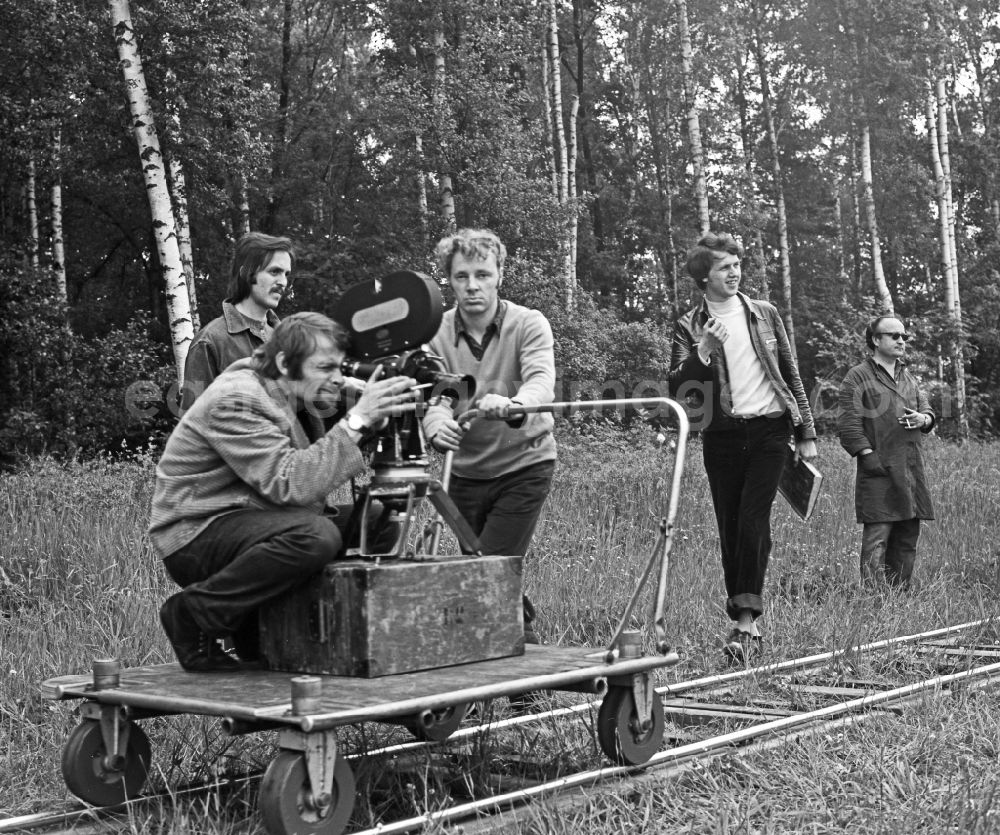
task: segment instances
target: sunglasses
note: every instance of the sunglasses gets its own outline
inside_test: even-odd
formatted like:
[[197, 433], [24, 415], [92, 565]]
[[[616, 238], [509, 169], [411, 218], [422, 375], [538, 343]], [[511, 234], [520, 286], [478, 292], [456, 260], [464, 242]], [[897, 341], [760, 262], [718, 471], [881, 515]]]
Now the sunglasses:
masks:
[[879, 337], [884, 336], [896, 340], [908, 341], [911, 337], [911, 335], [903, 332], [882, 332], [875, 335]]

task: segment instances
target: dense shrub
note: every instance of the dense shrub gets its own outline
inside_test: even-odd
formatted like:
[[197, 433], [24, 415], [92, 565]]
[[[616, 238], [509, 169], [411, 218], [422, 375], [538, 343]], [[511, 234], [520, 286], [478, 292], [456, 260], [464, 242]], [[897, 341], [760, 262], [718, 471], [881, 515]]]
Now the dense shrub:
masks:
[[124, 329], [113, 329], [99, 337], [85, 338], [69, 329], [56, 293], [54, 277], [48, 272], [22, 269], [8, 263], [0, 266], [0, 282], [3, 288], [0, 314], [6, 326], [0, 335], [0, 451], [8, 464], [18, 457], [47, 451], [61, 455], [89, 455], [101, 450], [116, 449], [124, 443], [133, 446], [164, 430], [168, 424], [162, 417], [143, 417], [125, 401], [131, 385], [147, 380], [160, 390], [174, 377], [165, 346], [150, 340], [148, 316], [139, 312]]

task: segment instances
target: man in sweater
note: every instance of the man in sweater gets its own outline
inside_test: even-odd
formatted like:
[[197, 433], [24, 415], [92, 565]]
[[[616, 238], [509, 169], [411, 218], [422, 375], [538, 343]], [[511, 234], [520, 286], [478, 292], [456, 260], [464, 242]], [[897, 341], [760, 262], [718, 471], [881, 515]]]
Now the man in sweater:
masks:
[[[556, 456], [552, 414], [531, 414], [508, 419], [511, 408], [553, 402], [555, 377], [552, 329], [542, 313], [499, 298], [507, 249], [491, 230], [463, 229], [439, 242], [436, 251], [438, 262], [455, 295], [456, 307], [445, 313], [439, 331], [430, 344], [431, 351], [442, 357], [449, 371], [477, 378], [476, 403], [443, 401], [429, 407], [423, 421], [426, 437], [437, 450], [455, 452], [448, 494], [479, 537], [483, 554], [525, 556], [552, 481]], [[531, 603], [525, 599], [525, 640], [536, 643]], [[474, 405], [483, 415], [461, 427], [454, 417]]]
[[[190, 672], [232, 669], [238, 665], [214, 641], [230, 635], [242, 660], [252, 660], [256, 653], [256, 609], [309, 577], [344, 551], [350, 506], [338, 508], [334, 517], [324, 512], [327, 495], [365, 469], [359, 446], [386, 418], [414, 408], [416, 380], [402, 376], [369, 380], [353, 407], [327, 431], [323, 423], [324, 405], [338, 399], [344, 382], [340, 371], [348, 336], [340, 326], [319, 313], [296, 313], [279, 324], [270, 340], [250, 358], [236, 363], [217, 378], [184, 415], [171, 434], [157, 467], [149, 533], [154, 550], [163, 560], [167, 572], [183, 590], [167, 599], [160, 611], [161, 622], [181, 665]], [[397, 532], [385, 526], [385, 539], [394, 543]], [[371, 538], [379, 545], [379, 530], [370, 530]]]
[[203, 327], [194, 338], [187, 355], [181, 403], [182, 410], [187, 410], [215, 378], [234, 362], [248, 357], [269, 338], [279, 321], [274, 311], [284, 297], [290, 294], [295, 253], [290, 239], [250, 231], [237, 242], [231, 268], [227, 299], [223, 303], [223, 314]]
[[677, 321], [674, 332], [670, 378], [672, 394], [699, 396], [704, 419], [703, 456], [719, 530], [727, 599], [725, 608], [733, 624], [723, 650], [732, 661], [748, 661], [760, 653], [762, 640], [756, 621], [763, 614], [762, 592], [771, 546], [770, 513], [794, 431], [796, 456], [808, 460], [816, 457], [815, 430], [811, 411], [781, 318], [773, 305], [739, 294], [743, 248], [730, 234], [708, 234], [702, 237], [689, 254], [687, 270], [704, 293], [703, 301]]

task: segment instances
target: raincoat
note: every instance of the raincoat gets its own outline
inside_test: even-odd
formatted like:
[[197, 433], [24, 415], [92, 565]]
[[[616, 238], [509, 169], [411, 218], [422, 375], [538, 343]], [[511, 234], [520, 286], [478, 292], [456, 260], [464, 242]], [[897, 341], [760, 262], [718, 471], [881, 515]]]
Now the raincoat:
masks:
[[[857, 521], [861, 523], [890, 522], [914, 519], [933, 519], [933, 508], [927, 485], [921, 448], [922, 436], [932, 429], [936, 418], [915, 378], [900, 360], [896, 362], [895, 379], [871, 357], [851, 369], [845, 377], [840, 390], [838, 430], [841, 443], [848, 453], [858, 458], [855, 497]], [[907, 407], [930, 416], [932, 421], [923, 430], [907, 429], [897, 421]], [[887, 474], [874, 474], [863, 469], [858, 454], [864, 448], [871, 448]], [[875, 462], [866, 462], [870, 469]]]

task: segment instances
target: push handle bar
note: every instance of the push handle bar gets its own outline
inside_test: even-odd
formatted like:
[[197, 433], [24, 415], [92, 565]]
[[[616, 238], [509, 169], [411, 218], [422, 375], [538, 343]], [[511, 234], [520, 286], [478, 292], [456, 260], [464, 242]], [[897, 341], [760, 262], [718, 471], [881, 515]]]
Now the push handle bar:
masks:
[[[689, 431], [689, 420], [683, 407], [669, 397], [606, 400], [572, 401], [533, 405], [515, 404], [509, 411], [506, 419], [537, 413], [570, 414], [575, 412], [627, 407], [637, 410], [665, 407], [673, 412], [678, 424], [678, 435], [671, 484], [666, 513], [661, 520], [656, 543], [607, 649], [606, 658], [609, 662], [614, 659], [623, 632], [627, 626], [640, 595], [658, 560], [659, 572], [656, 599], [653, 615], [657, 651], [665, 655], [670, 648], [667, 642], [664, 610], [669, 562], [668, 558], [672, 543]], [[479, 409], [471, 409], [459, 415], [457, 422], [463, 425], [476, 418], [485, 417]]]

